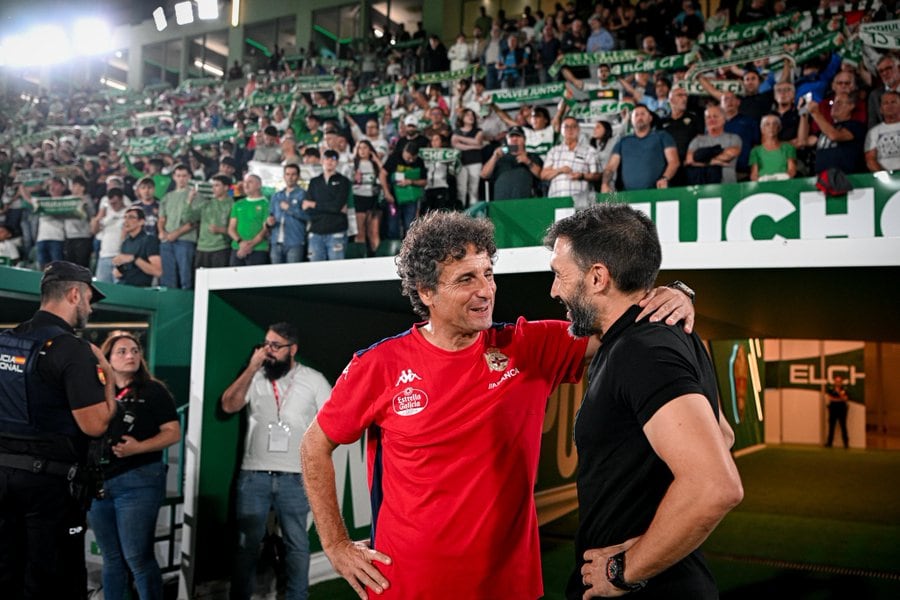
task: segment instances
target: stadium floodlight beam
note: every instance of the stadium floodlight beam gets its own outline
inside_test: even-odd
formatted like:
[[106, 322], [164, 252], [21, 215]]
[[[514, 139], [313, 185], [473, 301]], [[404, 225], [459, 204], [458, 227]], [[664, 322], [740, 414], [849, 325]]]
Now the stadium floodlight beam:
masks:
[[176, 20], [177, 25], [184, 25], [193, 23], [194, 19], [192, 2], [188, 1], [179, 2], [174, 5]]
[[203, 20], [213, 20], [218, 19], [219, 15], [218, 0], [197, 0], [198, 19]]
[[84, 18], [74, 21], [72, 32], [72, 48], [76, 54], [87, 56], [105, 54], [111, 50], [111, 33], [109, 23], [99, 18]]
[[231, 27], [238, 27], [240, 23], [240, 19], [241, 5], [240, 0], [232, 0], [232, 1]]
[[168, 24], [163, 7], [159, 6], [152, 13], [157, 30], [161, 32], [166, 28]]

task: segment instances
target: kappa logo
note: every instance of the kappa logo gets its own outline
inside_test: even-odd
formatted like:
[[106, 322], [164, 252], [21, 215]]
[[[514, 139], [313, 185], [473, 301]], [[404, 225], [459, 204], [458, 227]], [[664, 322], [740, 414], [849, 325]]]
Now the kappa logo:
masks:
[[428, 394], [422, 390], [410, 387], [406, 387], [394, 397], [392, 403], [394, 412], [398, 415], [403, 417], [415, 415], [423, 411], [428, 405]]
[[399, 386], [402, 384], [407, 384], [411, 383], [416, 380], [422, 380], [422, 378], [418, 375], [411, 369], [407, 369], [402, 371], [396, 383], [395, 382], [395, 387]]

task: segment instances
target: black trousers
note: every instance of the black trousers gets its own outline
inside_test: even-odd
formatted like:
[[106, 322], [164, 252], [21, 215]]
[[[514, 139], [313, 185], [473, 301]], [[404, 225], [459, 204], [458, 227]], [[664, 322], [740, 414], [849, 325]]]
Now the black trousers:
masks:
[[87, 584], [84, 552], [85, 514], [69, 496], [68, 483], [64, 477], [33, 473], [29, 471], [0, 466], [0, 590], [3, 598], [11, 600], [24, 600], [53, 598], [85, 600]]
[[828, 409], [829, 425], [826, 445], [832, 447], [836, 424], [840, 424], [843, 444], [845, 448], [848, 447], [847, 416], [848, 412], [848, 405], [846, 401], [833, 401], [828, 404]]

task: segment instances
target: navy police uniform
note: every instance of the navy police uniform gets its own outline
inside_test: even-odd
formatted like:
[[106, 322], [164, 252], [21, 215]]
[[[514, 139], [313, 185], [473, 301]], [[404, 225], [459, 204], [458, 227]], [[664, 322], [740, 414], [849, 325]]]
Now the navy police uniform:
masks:
[[[0, 506], [0, 589], [4, 598], [84, 598], [86, 594], [84, 551], [85, 511], [69, 492], [78, 480], [78, 469], [84, 465], [89, 437], [79, 429], [71, 411], [105, 402], [105, 379], [88, 342], [76, 337], [70, 324], [53, 313], [40, 310], [33, 317], [10, 332], [15, 340], [34, 340], [33, 366], [25, 363], [26, 352], [6, 351], [0, 371]], [[83, 281], [83, 271], [72, 275], [70, 263], [51, 263], [44, 277], [44, 283], [55, 268], [63, 272], [57, 280]], [[14, 377], [24, 374], [25, 393], [9, 386], [22, 386], [22, 378]], [[95, 289], [92, 300], [102, 299], [103, 295]]]

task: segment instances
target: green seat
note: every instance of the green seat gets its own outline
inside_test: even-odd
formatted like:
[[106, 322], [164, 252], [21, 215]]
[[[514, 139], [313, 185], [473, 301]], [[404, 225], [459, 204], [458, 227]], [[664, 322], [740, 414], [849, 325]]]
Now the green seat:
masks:
[[394, 256], [398, 254], [400, 250], [402, 242], [401, 240], [387, 239], [382, 241], [381, 241], [374, 254], [381, 257], [386, 256]]
[[367, 258], [368, 254], [367, 246], [365, 243], [353, 242], [348, 242], [345, 252], [345, 259]]

